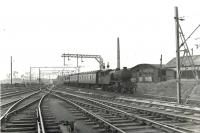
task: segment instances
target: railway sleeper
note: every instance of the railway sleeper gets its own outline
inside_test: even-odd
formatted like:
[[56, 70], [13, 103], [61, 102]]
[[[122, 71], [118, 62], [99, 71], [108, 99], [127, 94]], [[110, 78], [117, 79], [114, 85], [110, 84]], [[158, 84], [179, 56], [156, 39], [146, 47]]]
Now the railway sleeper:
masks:
[[36, 130], [36, 127], [14, 127], [10, 128], [7, 128], [1, 129], [1, 131], [6, 132], [14, 132], [27, 131], [31, 131]]
[[156, 124], [152, 124], [150, 125], [157, 129], [163, 130], [170, 133], [173, 132], [171, 130], [163, 127]]
[[129, 130], [133, 130], [131, 131], [135, 130], [134, 131], [148, 129], [148, 130], [153, 128], [150, 126], [145, 125], [141, 126], [143, 125], [137, 125], [139, 126], [135, 126], [121, 127], [120, 129], [125, 131]]
[[159, 130], [153, 129], [145, 129], [141, 130], [133, 131], [131, 130], [126, 132], [129, 133], [165, 133], [167, 132], [163, 132]]
[[26, 121], [36, 121], [36, 118], [32, 118], [31, 117], [27, 118], [19, 118], [13, 120]]
[[49, 129], [60, 129], [59, 125], [54, 124], [52, 125], [45, 125], [46, 130]]
[[142, 124], [131, 122], [133, 123], [123, 123], [113, 124], [117, 127], [121, 127], [132, 126], [138, 126]]
[[167, 119], [165, 118], [155, 118], [152, 120], [154, 120], [160, 123], [161, 122], [165, 121]]
[[[193, 130], [192, 130], [187, 127], [189, 125], [191, 125], [191, 123], [187, 125], [186, 124], [183, 128], [183, 125], [176, 125], [176, 122], [175, 124], [173, 123], [174, 124], [171, 123], [166, 125], [169, 125], [167, 126], [173, 127], [177, 129], [183, 130], [187, 132], [195, 132], [193, 131], [195, 129], [193, 128]], [[195, 127], [194, 126], [193, 124], [192, 127]], [[178, 124], [178, 123], [177, 122], [177, 124]], [[179, 122], [179, 124], [180, 124], [180, 123]]]
[[116, 118], [116, 116], [109, 116], [111, 115], [107, 116], [102, 115], [103, 118], [108, 119]]
[[96, 124], [91, 127], [94, 129], [98, 129], [105, 128], [100, 126], [101, 125]]
[[124, 118], [120, 118], [114, 117], [116, 118], [109, 118], [109, 121], [115, 121], [126, 120]]
[[57, 126], [59, 124], [56, 122], [52, 122], [54, 123], [45, 123], [46, 128], [47, 127], [52, 126]]
[[6, 123], [5, 127], [7, 128], [10, 127], [8, 128], [13, 127], [35, 127], [36, 125], [36, 123], [14, 123], [16, 124], [12, 123]]
[[74, 119], [77, 120], [88, 120], [88, 118], [83, 116], [82, 117], [76, 118]]
[[76, 117], [80, 117], [84, 116], [82, 112], [75, 114], [72, 115]]
[[122, 120], [118, 121], [110, 121], [111, 124], [115, 124], [126, 123], [132, 123], [134, 121], [130, 120]]
[[43, 117], [53, 117], [53, 115], [51, 114], [46, 114], [48, 113], [44, 114], [43, 113]]
[[91, 121], [89, 121], [85, 123], [87, 124], [85, 125], [97, 125], [96, 122]]
[[45, 124], [52, 123], [56, 122], [55, 121], [55, 120], [50, 119], [46, 119], [44, 120]]
[[31, 121], [19, 120], [14, 120], [8, 123], [18, 124], [22, 123], [20, 124], [27, 123], [36, 123], [36, 121], [35, 120]]
[[62, 133], [60, 129], [48, 129], [47, 128], [46, 133]]
[[55, 117], [53, 116], [45, 116], [42, 118], [50, 120], [55, 120]]

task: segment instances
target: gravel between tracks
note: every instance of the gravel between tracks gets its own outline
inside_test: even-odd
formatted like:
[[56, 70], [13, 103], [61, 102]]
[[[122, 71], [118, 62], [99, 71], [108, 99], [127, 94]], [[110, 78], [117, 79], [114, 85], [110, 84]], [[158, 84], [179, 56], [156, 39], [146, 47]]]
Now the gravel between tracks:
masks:
[[[79, 133], [95, 133], [99, 132], [95, 130], [90, 127], [91, 126], [86, 125], [85, 121], [81, 120], [76, 120], [78, 117], [74, 116], [75, 115], [68, 110], [72, 108], [69, 108], [68, 104], [58, 99], [54, 98], [49, 98], [49, 101], [50, 109], [56, 118], [56, 119], [58, 122], [61, 121], [75, 121], [75, 119], [77, 124], [77, 125], [79, 129]], [[67, 131], [66, 127], [65, 127], [61, 125], [59, 126], [61, 126], [61, 130], [65, 131], [66, 133]]]

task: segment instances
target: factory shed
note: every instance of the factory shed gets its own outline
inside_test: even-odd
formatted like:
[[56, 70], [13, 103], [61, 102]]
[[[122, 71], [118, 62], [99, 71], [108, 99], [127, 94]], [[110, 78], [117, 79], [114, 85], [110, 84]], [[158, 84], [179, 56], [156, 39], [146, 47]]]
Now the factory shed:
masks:
[[[193, 67], [188, 59], [188, 57], [180, 57], [181, 67], [181, 78], [184, 79], [191, 79], [195, 78], [193, 74]], [[194, 63], [194, 66], [199, 78], [200, 78], [200, 55], [194, 55], [193, 54], [192, 59]], [[176, 70], [176, 58], [174, 58], [168, 62], [165, 67], [171, 69]]]
[[139, 64], [131, 68], [132, 74], [132, 82], [156, 82], [165, 81], [170, 79], [174, 79], [175, 77], [175, 71], [169, 68], [164, 68], [164, 66], [160, 67], [162, 66], [159, 64]]

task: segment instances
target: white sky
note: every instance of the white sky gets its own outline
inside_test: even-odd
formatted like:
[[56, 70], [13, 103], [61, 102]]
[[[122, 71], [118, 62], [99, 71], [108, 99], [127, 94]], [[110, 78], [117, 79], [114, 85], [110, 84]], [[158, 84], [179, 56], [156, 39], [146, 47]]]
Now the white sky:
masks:
[[[4, 79], [10, 71], [10, 56], [13, 56], [13, 67], [14, 71], [18, 71], [20, 75], [29, 71], [30, 66], [63, 66], [63, 60], [60, 56], [64, 53], [99, 54], [104, 58], [105, 63], [110, 62], [111, 68], [116, 68], [116, 53], [117, 37], [120, 37], [121, 55], [121, 67], [125, 66], [132, 67], [141, 63], [146, 63], [159, 64], [160, 55], [163, 54], [163, 63], [166, 63], [175, 56], [175, 34], [174, 11], [174, 6], [179, 6], [179, 16], [185, 16], [185, 21], [181, 22], [181, 25], [185, 33], [186, 37], [200, 24], [200, 0], [31, 0], [0, 0], [0, 61], [0, 79]], [[194, 41], [194, 38], [200, 37], [200, 28], [192, 37], [188, 43], [190, 48], [194, 48], [194, 54], [200, 54], [200, 48], [196, 49], [194, 44], [200, 44], [200, 39]], [[83, 66], [82, 71], [98, 69], [98, 63], [94, 60], [86, 60], [80, 65]], [[68, 63], [72, 65], [74, 64], [73, 59]]]

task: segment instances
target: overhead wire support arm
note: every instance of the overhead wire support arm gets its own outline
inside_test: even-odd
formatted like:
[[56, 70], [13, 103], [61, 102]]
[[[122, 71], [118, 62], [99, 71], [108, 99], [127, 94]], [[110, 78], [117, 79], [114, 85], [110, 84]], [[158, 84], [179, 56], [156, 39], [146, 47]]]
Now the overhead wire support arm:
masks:
[[[61, 58], [62, 56], [64, 58], [64, 62], [66, 57], [69, 58], [78, 58], [76, 59], [81, 58], [81, 59], [84, 58], [92, 58], [96, 59], [100, 66], [100, 70], [104, 69], [104, 67], [103, 58], [99, 55], [94, 55], [80, 54], [64, 54], [66, 53], [62, 54]], [[65, 65], [65, 62], [64, 63]]]

